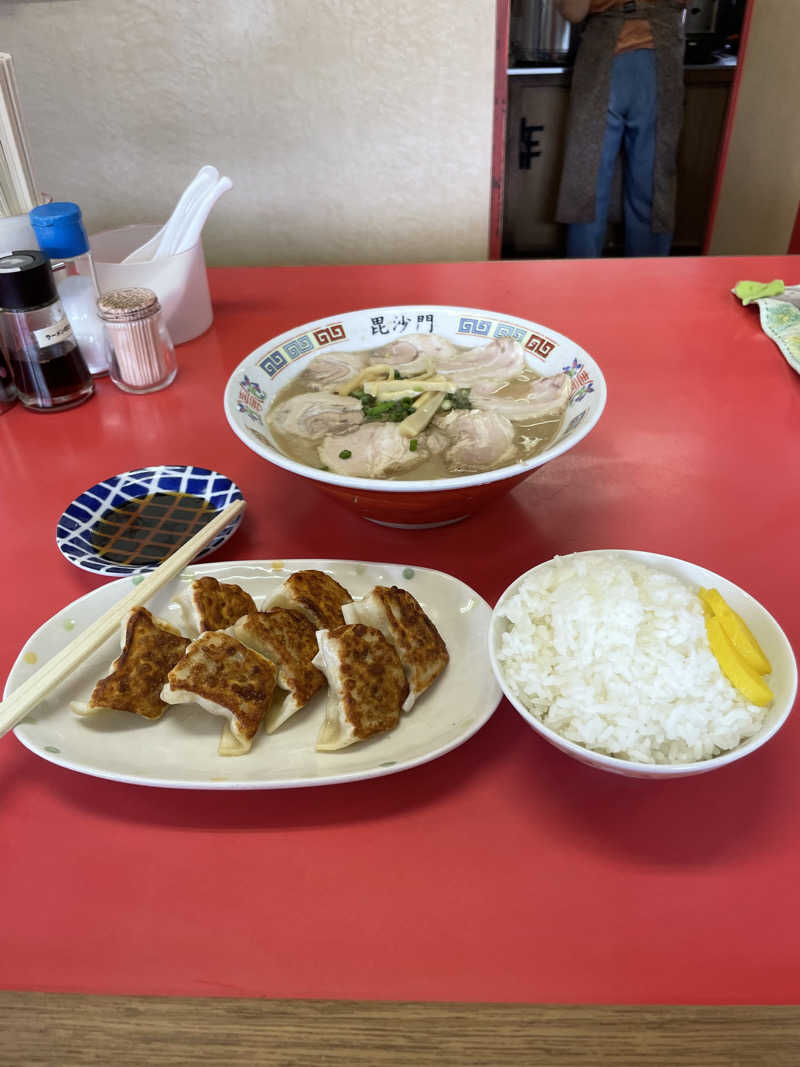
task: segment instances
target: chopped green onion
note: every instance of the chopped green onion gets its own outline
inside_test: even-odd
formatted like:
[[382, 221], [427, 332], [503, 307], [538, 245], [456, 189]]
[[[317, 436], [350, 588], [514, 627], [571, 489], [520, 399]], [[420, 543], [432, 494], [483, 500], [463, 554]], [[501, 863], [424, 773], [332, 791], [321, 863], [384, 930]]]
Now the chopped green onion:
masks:
[[399, 422], [409, 415], [413, 409], [411, 406], [413, 398], [407, 397], [394, 401], [390, 400], [378, 401], [370, 395], [366, 395], [361, 398], [362, 412], [365, 419], [369, 421], [386, 421]]
[[352, 454], [351, 450], [347, 449], [343, 449], [339, 454], [339, 459], [347, 459], [351, 458]]
[[[467, 387], [463, 387], [457, 389], [453, 392], [446, 395], [445, 399], [441, 405], [443, 409], [449, 410], [450, 408], [468, 410], [472, 408], [472, 404], [469, 398], [470, 389]], [[445, 404], [449, 405], [445, 409]]]
[[417, 451], [418, 443], [416, 438], [412, 438], [409, 443], [409, 450], [413, 452]]

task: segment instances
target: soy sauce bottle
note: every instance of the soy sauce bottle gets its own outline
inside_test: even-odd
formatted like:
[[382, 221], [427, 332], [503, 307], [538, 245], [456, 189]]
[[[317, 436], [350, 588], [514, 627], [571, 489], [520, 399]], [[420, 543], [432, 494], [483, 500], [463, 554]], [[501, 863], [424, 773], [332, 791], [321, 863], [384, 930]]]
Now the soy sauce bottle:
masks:
[[11, 370], [19, 399], [25, 407], [37, 412], [61, 410], [75, 406], [90, 397], [95, 389], [92, 379], [59, 299], [48, 258], [39, 250], [21, 250], [0, 257], [0, 346]]

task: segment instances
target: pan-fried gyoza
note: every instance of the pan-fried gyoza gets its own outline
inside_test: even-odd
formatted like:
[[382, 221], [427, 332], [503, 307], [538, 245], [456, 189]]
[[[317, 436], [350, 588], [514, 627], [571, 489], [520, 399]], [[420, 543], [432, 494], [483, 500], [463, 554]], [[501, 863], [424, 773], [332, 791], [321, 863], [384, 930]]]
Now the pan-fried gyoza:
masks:
[[87, 703], [73, 702], [70, 707], [78, 715], [91, 715], [105, 711], [124, 711], [152, 720], [160, 718], [167, 706], [160, 695], [170, 670], [182, 656], [189, 642], [181, 633], [164, 620], [155, 618], [144, 606], [132, 610], [122, 626], [122, 650], [119, 657], [112, 663], [109, 674], [97, 682]]
[[273, 703], [265, 718], [266, 731], [271, 733], [305, 705], [325, 683], [324, 675], [311, 663], [318, 650], [315, 627], [301, 612], [274, 606], [267, 611], [250, 613], [239, 619], [227, 632], [251, 649], [273, 662], [277, 670], [277, 686], [286, 693], [282, 700]]
[[377, 586], [360, 600], [323, 570], [309, 569], [292, 572], [258, 611], [252, 596], [239, 585], [205, 577], [193, 581], [187, 595], [177, 599], [189, 637], [140, 606], [132, 611], [123, 629], [122, 652], [112, 665], [110, 674], [98, 681], [87, 703], [74, 703], [71, 708], [81, 716], [103, 711], [129, 711], [147, 719], [159, 719], [168, 705], [193, 704], [225, 720], [218, 749], [221, 756], [238, 756], [249, 752], [262, 725], [271, 734], [306, 707], [311, 715], [315, 695], [327, 687], [327, 696], [315, 746], [322, 752], [334, 751], [391, 730], [448, 666], [447, 647], [433, 622], [410, 592], [398, 587]]
[[207, 711], [225, 718], [227, 727], [223, 732], [220, 748], [220, 755], [237, 755], [247, 752], [270, 706], [277, 676], [274, 664], [223, 631], [207, 631], [189, 644], [183, 656], [170, 671], [160, 697], [169, 704], [195, 703]]

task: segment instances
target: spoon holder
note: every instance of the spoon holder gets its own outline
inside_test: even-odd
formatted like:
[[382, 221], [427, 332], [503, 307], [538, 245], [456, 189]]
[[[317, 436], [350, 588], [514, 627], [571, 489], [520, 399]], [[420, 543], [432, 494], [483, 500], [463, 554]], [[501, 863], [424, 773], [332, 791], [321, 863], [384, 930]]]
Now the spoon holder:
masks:
[[121, 263], [125, 257], [159, 231], [159, 225], [135, 224], [94, 234], [89, 237], [101, 292], [120, 288], [143, 287], [152, 289], [159, 298], [168, 332], [175, 345], [194, 339], [209, 328], [213, 320], [213, 311], [210, 298], [202, 240], [185, 252], [145, 262]]

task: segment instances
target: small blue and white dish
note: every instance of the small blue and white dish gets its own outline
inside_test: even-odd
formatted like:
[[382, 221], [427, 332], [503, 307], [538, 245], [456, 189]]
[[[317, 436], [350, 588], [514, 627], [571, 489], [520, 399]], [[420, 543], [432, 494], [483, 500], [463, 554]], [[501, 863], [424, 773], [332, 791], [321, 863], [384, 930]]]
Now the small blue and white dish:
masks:
[[[173, 465], [163, 465], [134, 470], [107, 478], [81, 493], [66, 509], [59, 520], [56, 533], [56, 545], [66, 559], [81, 569], [106, 577], [121, 577], [149, 572], [229, 504], [244, 497], [235, 483], [220, 473], [201, 467]], [[197, 559], [215, 552], [237, 530], [243, 515], [242, 511], [210, 543]]]

